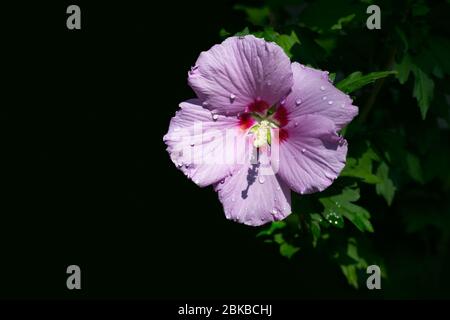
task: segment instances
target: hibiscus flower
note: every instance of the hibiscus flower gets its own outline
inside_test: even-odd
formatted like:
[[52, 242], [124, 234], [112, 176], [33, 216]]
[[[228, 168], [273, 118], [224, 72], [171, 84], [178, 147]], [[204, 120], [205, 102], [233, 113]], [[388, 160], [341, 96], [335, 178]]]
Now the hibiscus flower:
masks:
[[336, 179], [345, 165], [347, 146], [346, 140], [337, 133], [357, 115], [358, 109], [352, 105], [351, 98], [333, 86], [326, 72], [310, 68], [291, 61], [280, 46], [250, 35], [230, 38], [201, 54], [188, 74], [188, 82], [198, 97], [181, 103], [179, 110], [170, 122], [169, 130], [164, 139], [172, 162], [200, 187], [213, 185], [218, 194], [227, 218], [247, 225], [258, 226], [269, 222], [283, 219], [291, 213], [291, 191], [306, 194], [324, 190]]

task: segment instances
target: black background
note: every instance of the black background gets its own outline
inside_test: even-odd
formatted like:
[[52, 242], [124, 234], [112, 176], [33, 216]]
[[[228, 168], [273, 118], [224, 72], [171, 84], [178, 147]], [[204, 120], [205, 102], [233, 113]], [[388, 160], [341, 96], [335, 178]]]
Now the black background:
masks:
[[[34, 2], [2, 5], [3, 94], [0, 115], [0, 136], [3, 164], [0, 173], [1, 194], [0, 203], [0, 298], [221, 298], [368, 297], [377, 295], [364, 289], [357, 291], [350, 288], [338, 269], [318, 253], [306, 252], [294, 259], [304, 259], [301, 270], [279, 255], [277, 248], [255, 238], [257, 229], [226, 221], [220, 204], [212, 188], [200, 189], [184, 177], [169, 160], [162, 138], [180, 102], [195, 95], [186, 83], [187, 72], [200, 52], [221, 41], [219, 34], [220, 26], [233, 31], [243, 25], [243, 18], [232, 9], [233, 2], [153, 1], [131, 2], [72, 1]], [[66, 267], [72, 264], [80, 265], [82, 273], [82, 291], [66, 289]], [[82, 12], [82, 30], [66, 29], [66, 9], [69, 4], [79, 4]]]

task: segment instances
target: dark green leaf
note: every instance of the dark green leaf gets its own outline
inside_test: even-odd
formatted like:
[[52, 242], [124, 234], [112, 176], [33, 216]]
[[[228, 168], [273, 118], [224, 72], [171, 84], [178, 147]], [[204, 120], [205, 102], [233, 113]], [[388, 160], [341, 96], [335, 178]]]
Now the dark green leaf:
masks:
[[268, 21], [270, 12], [268, 7], [260, 7], [262, 8], [255, 7], [251, 7], [243, 5], [234, 5], [234, 9], [237, 10], [245, 12], [247, 16], [247, 20], [256, 26], [264, 26], [267, 22]]
[[371, 184], [380, 183], [380, 178], [372, 172], [372, 162], [379, 160], [378, 156], [375, 153], [371, 148], [368, 148], [366, 152], [358, 159], [351, 158], [347, 158], [346, 166], [343, 170], [340, 175], [343, 176], [353, 177], [357, 178], [362, 179], [363, 182]]
[[397, 71], [397, 77], [400, 83], [403, 84], [408, 80], [412, 65], [412, 62], [410, 56], [406, 54], [403, 58], [400, 64], [396, 64], [395, 68]]
[[382, 195], [385, 199], [388, 205], [390, 206], [393, 200], [396, 189], [392, 181], [389, 177], [389, 168], [385, 162], [382, 162], [378, 168], [377, 171], [377, 175], [381, 181], [380, 183], [376, 184], [376, 190], [377, 194]]
[[412, 70], [415, 76], [415, 83], [413, 92], [413, 96], [417, 99], [421, 113], [423, 119], [425, 119], [428, 110], [433, 97], [434, 89], [434, 81], [418, 67], [414, 66]]
[[390, 75], [396, 74], [396, 71], [388, 71], [374, 72], [364, 75], [358, 71], [351, 74], [346, 78], [337, 83], [336, 87], [341, 90], [347, 93], [350, 93], [364, 86], [373, 82], [378, 79], [384, 78]]
[[277, 221], [273, 222], [265, 229], [261, 231], [256, 235], [257, 237], [264, 236], [268, 236], [272, 235], [275, 231], [283, 228], [286, 226], [286, 222], [282, 221]]
[[359, 199], [359, 189], [345, 188], [341, 194], [327, 197], [323, 197], [319, 199], [324, 207], [323, 217], [333, 225], [338, 226], [340, 222], [337, 217], [345, 217], [355, 225], [360, 231], [365, 232], [363, 231], [373, 232], [373, 228], [370, 222], [370, 215], [368, 211], [360, 206], [353, 203]]
[[415, 155], [411, 153], [407, 153], [406, 156], [406, 161], [408, 173], [409, 174], [411, 178], [420, 183], [423, 183], [424, 181], [422, 170], [422, 169], [419, 158]]

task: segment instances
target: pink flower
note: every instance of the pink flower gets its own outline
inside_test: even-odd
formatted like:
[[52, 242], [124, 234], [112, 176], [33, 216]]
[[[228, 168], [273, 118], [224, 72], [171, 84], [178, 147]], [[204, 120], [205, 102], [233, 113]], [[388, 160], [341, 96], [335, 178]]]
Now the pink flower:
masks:
[[195, 66], [189, 71], [188, 81], [198, 98], [182, 102], [179, 110], [171, 121], [168, 133], [163, 137], [172, 160], [191, 180], [201, 187], [213, 185], [218, 194], [227, 218], [246, 224], [256, 226], [287, 217], [291, 213], [290, 190], [303, 194], [321, 191], [331, 185], [344, 167], [347, 151], [346, 141], [336, 133], [353, 119], [358, 111], [349, 97], [334, 87], [328, 79], [328, 73], [307, 67], [295, 62], [291, 63], [288, 57], [278, 45], [249, 35], [244, 37], [232, 37], [200, 54]]

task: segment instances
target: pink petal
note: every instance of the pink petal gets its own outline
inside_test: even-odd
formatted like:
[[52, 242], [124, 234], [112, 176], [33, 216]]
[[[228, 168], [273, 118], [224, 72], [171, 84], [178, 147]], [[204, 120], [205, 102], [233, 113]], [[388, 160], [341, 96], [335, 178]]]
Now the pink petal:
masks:
[[322, 116], [316, 115], [304, 115], [296, 118], [294, 122], [290, 122], [287, 126], [283, 128], [287, 133], [287, 139], [281, 143], [279, 153], [280, 161], [278, 174], [288, 185], [292, 189], [298, 193], [311, 193], [324, 190], [327, 187], [337, 178], [344, 166], [347, 152], [347, 148], [346, 141], [336, 134], [336, 127], [332, 121]]
[[195, 65], [189, 73], [188, 82], [202, 102], [205, 107], [223, 114], [238, 114], [257, 101], [262, 101], [270, 106], [278, 102], [288, 94], [293, 82], [290, 60], [281, 48], [275, 44], [249, 35], [244, 37], [230, 37], [221, 44], [213, 46], [210, 50], [201, 53]]
[[226, 177], [246, 163], [245, 155], [250, 153], [251, 146], [247, 138], [246, 131], [239, 128], [239, 119], [215, 114], [201, 106], [199, 99], [193, 99], [180, 104], [181, 108], [171, 120], [168, 133], [162, 138], [167, 145], [167, 149], [174, 164], [198, 185], [202, 187], [215, 183]]
[[284, 183], [275, 175], [270, 167], [266, 167], [260, 163], [250, 163], [246, 166], [243, 166], [231, 176], [215, 186], [216, 190], [223, 205], [226, 217], [231, 220], [253, 226], [258, 226], [269, 222], [283, 219], [291, 213], [290, 198], [290, 191], [286, 184]]
[[350, 97], [333, 86], [328, 80], [328, 74], [322, 71], [303, 66], [295, 62], [291, 64], [294, 77], [294, 83], [292, 89], [284, 104], [288, 112], [289, 120], [303, 115], [312, 114], [320, 115], [329, 119], [335, 123], [337, 129], [340, 130], [354, 118], [358, 113], [358, 108], [352, 105], [352, 101]]

